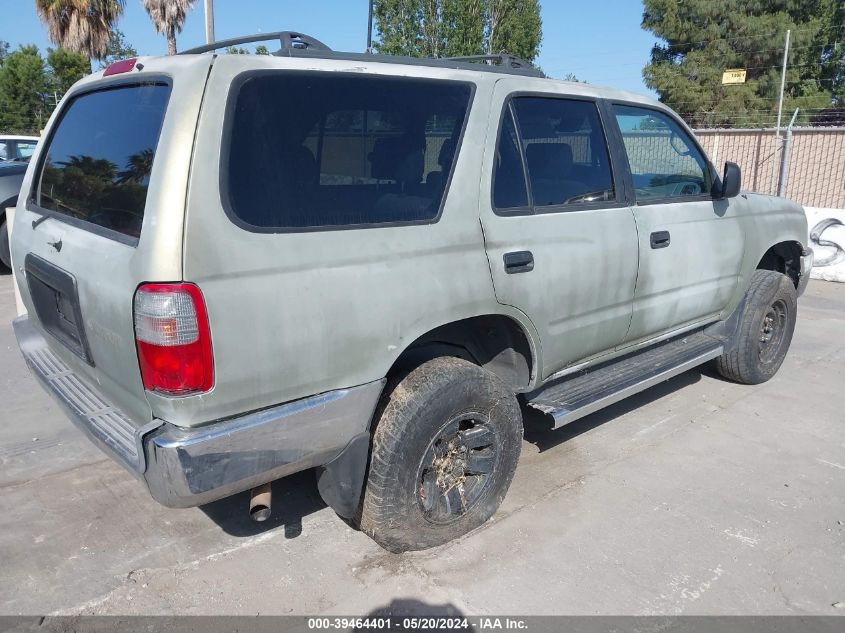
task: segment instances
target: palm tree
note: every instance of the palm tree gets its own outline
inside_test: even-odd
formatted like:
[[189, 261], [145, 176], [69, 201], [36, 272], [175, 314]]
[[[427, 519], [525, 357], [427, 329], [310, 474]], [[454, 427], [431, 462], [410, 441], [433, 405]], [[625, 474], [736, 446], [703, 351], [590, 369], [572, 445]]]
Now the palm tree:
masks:
[[181, 32], [188, 12], [193, 8], [194, 0], [141, 0], [157, 32], [164, 34], [167, 38], [168, 46], [168, 55], [175, 55], [177, 51], [176, 46], [176, 33]]
[[104, 58], [110, 38], [110, 31], [124, 11], [125, 0], [35, 0], [36, 9], [42, 22], [47, 25], [49, 39], [60, 48], [85, 55], [91, 60]]

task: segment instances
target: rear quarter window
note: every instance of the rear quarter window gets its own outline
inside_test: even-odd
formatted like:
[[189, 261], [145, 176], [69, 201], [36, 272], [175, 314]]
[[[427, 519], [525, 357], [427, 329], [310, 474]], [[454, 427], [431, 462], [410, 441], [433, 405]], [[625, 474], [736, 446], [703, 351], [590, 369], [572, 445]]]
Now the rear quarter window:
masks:
[[248, 74], [235, 84], [230, 100], [221, 176], [224, 202], [231, 219], [248, 230], [275, 231], [434, 221], [439, 212], [455, 161], [472, 94], [472, 85], [463, 82], [326, 73], [265, 72]]
[[169, 85], [156, 83], [111, 88], [85, 93], [75, 97], [67, 104], [47, 143], [31, 200], [41, 209], [136, 239], [140, 234], [152, 166], [170, 91]]

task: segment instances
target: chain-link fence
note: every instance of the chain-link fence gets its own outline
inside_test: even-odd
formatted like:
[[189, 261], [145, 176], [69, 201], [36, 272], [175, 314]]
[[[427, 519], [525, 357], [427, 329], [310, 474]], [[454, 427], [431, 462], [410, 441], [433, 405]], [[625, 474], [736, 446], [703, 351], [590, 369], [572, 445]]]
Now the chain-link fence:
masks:
[[781, 193], [807, 207], [819, 207], [845, 209], [845, 128], [793, 128], [789, 134], [783, 129], [779, 139], [773, 129], [701, 129], [694, 131], [715, 165], [719, 167], [726, 161], [736, 162], [742, 169], [743, 189], [770, 194]]

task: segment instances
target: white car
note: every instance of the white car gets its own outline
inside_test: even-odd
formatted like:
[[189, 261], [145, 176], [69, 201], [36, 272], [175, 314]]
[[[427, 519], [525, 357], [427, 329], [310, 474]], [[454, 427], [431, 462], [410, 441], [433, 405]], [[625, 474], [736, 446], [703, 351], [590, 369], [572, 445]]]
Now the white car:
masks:
[[19, 136], [5, 135], [0, 137], [0, 161], [16, 160], [21, 161], [28, 161], [34, 152], [39, 138], [36, 136]]

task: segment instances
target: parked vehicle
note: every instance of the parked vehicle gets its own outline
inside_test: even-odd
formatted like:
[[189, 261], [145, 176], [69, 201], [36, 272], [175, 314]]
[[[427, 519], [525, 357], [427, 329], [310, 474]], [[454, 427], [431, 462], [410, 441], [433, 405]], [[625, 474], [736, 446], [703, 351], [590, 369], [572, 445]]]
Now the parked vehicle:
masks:
[[34, 152], [39, 138], [35, 136], [26, 136], [0, 135], [0, 162], [7, 161], [28, 161]]
[[[555, 428], [707, 361], [735, 382], [756, 384], [772, 378], [787, 353], [812, 260], [803, 210], [787, 199], [740, 192], [740, 169], [728, 162], [720, 176], [680, 117], [659, 102], [627, 92], [549, 79], [515, 58], [417, 60], [332, 52], [311, 37], [286, 32], [214, 43], [173, 57], [124, 60], [75, 84], [60, 104], [28, 169], [17, 209], [12, 253], [28, 315], [14, 322], [20, 347], [33, 372], [79, 427], [147, 486], [153, 498], [170, 507], [194, 506], [253, 488], [252, 511], [263, 518], [271, 507], [266, 482], [315, 466], [321, 495], [332, 508], [391, 551], [440, 545], [481, 525], [496, 512], [511, 482], [521, 450], [523, 405], [541, 410]], [[209, 55], [210, 50], [275, 37], [283, 46], [275, 56]]]
[[11, 269], [11, 262], [8, 227], [6, 217], [6, 209], [15, 207], [27, 167], [26, 162], [10, 161], [0, 161], [0, 266]]

